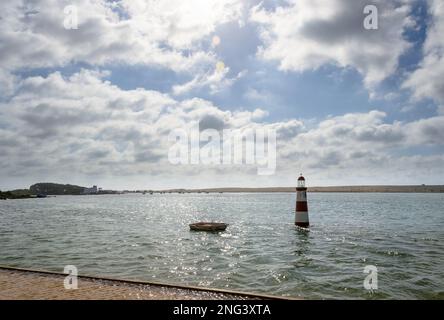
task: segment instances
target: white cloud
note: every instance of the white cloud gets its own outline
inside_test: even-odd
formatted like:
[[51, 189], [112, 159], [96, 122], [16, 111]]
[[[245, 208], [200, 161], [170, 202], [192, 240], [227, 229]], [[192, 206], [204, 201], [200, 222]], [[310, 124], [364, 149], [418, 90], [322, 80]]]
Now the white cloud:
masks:
[[363, 25], [364, 16], [363, 9], [369, 1], [361, 0], [334, 0], [330, 1], [312, 0], [288, 1], [288, 5], [279, 7], [272, 11], [265, 10], [259, 6], [252, 9], [250, 19], [261, 26], [261, 35], [264, 45], [258, 52], [258, 56], [266, 60], [278, 61], [280, 70], [301, 72], [316, 69], [327, 64], [332, 64], [342, 67], [352, 67], [362, 74], [367, 87], [371, 89], [396, 71], [399, 57], [411, 46], [403, 37], [403, 33], [407, 28], [412, 26], [412, 21], [409, 17], [409, 1], [371, 1], [377, 6], [379, 14], [379, 30], [364, 30]]
[[231, 86], [234, 82], [242, 77], [246, 74], [246, 71], [239, 72], [234, 78], [229, 78], [227, 77], [230, 70], [229, 67], [225, 66], [222, 62], [218, 62], [214, 68], [214, 69], [197, 75], [191, 80], [183, 84], [173, 85], [172, 91], [174, 95], [179, 95], [183, 94], [188, 93], [193, 90], [202, 88], [203, 87], [209, 87], [210, 93], [214, 94], [218, 92]]
[[[45, 77], [30, 77], [24, 80], [18, 85], [16, 95], [6, 102], [0, 104], [0, 128], [2, 128], [2, 142], [5, 146], [0, 155], [2, 163], [9, 163], [3, 174], [28, 174], [35, 171], [35, 167], [50, 169], [53, 173], [70, 171], [80, 174], [89, 174], [93, 172], [112, 173], [118, 175], [133, 175], [144, 169], [145, 174], [157, 174], [168, 166], [168, 143], [167, 138], [170, 131], [177, 128], [186, 128], [206, 121], [212, 127], [219, 123], [228, 128], [240, 128], [252, 125], [266, 113], [260, 110], [238, 112], [222, 111], [208, 101], [197, 98], [179, 101], [159, 92], [141, 89], [125, 91], [102, 79], [108, 73], [85, 70], [64, 78], [58, 71]], [[27, 166], [21, 166], [21, 159], [27, 159]], [[83, 165], [88, 162], [88, 166]]]
[[342, 166], [351, 164], [346, 160], [352, 160], [356, 157], [373, 154], [390, 155], [393, 150], [407, 149], [414, 146], [429, 145], [437, 146], [444, 145], [444, 141], [440, 137], [444, 136], [444, 116], [440, 116], [403, 123], [399, 121], [389, 123], [383, 122], [387, 115], [383, 112], [374, 110], [367, 113], [351, 113], [326, 119], [322, 121], [315, 127], [299, 134], [291, 140], [287, 154], [291, 155], [296, 149], [298, 153], [309, 153], [319, 155], [311, 157], [316, 162], [320, 159], [335, 160], [328, 157], [329, 154], [337, 156], [338, 164]]
[[[181, 1], [125, 1], [115, 2], [84, 0], [71, 1], [39, 0], [28, 2], [17, 0], [3, 2], [0, 6], [2, 17], [0, 21], [0, 57], [1, 55], [0, 67], [9, 70], [20, 68], [55, 67], [75, 62], [83, 62], [95, 65], [115, 63], [157, 65], [177, 71], [189, 71], [198, 64], [215, 64], [215, 54], [201, 50], [199, 43], [211, 34], [219, 24], [238, 18], [241, 6], [231, 0], [217, 1], [194, 0], [185, 2]], [[78, 30], [66, 30], [63, 25], [65, 17], [63, 9], [67, 4], [77, 6], [79, 22]]]
[[321, 121], [315, 126], [300, 133], [289, 140], [282, 143], [279, 150], [280, 157], [278, 172], [302, 171], [313, 178], [311, 184], [361, 184], [365, 183], [376, 184], [405, 183], [409, 184], [428, 183], [439, 183], [439, 177], [444, 174], [444, 169], [439, 163], [444, 160], [442, 154], [432, 155], [409, 154], [409, 150], [417, 146], [442, 147], [444, 143], [439, 137], [444, 136], [444, 117], [435, 117], [427, 119], [404, 123], [397, 121], [390, 123], [385, 122], [386, 114], [377, 110], [366, 113], [352, 113], [334, 117]]
[[[100, 67], [106, 65], [142, 65], [169, 69], [179, 73], [191, 74], [196, 77], [189, 82], [174, 87], [174, 92], [178, 94], [206, 86], [213, 93], [228, 87], [243, 74], [230, 79], [226, 78], [229, 68], [215, 71], [214, 67], [219, 60], [216, 54], [202, 44], [209, 41], [217, 26], [240, 18], [244, 3], [234, 0], [153, 1], [130, 1], [124, 0], [112, 2], [90, 0], [62, 1], [52, 0], [25, 2], [18, 0], [12, 0], [0, 3], [0, 57], [0, 94], [7, 95], [12, 93], [17, 80], [13, 73], [17, 71], [48, 67], [57, 68], [78, 62]], [[64, 19], [68, 16], [63, 12], [66, 5], [76, 5], [78, 16], [78, 29], [68, 30], [64, 29]]]
[[[232, 85], [244, 72], [230, 78], [228, 66], [215, 67], [220, 58], [214, 52], [204, 50], [219, 25], [239, 19], [243, 4], [235, 0], [213, 1], [116, 1], [74, 0], [79, 9], [79, 30], [64, 30], [63, 25], [63, 8], [69, 1], [17, 1], [0, 2], [0, 96], [0, 161], [4, 165], [0, 175], [0, 182], [13, 177], [31, 179], [59, 177], [62, 181], [73, 182], [99, 178], [117, 181], [122, 177], [132, 177], [127, 186], [133, 188], [134, 176], [141, 180], [138, 186], [149, 187], [154, 178], [174, 184], [189, 184], [187, 177], [200, 175], [201, 186], [214, 180], [218, 185], [257, 182], [256, 171], [245, 168], [186, 166], [172, 167], [168, 161], [168, 134], [173, 129], [199, 125], [201, 129], [210, 128], [267, 128], [276, 130], [278, 141], [278, 170], [275, 177], [258, 182], [266, 186], [271, 180], [280, 185], [303, 170], [322, 183], [340, 178], [343, 184], [351, 177], [361, 178], [368, 183], [385, 177], [415, 179], [422, 173], [427, 181], [436, 181], [442, 174], [443, 155], [409, 155], [408, 150], [417, 146], [434, 149], [443, 146], [444, 115], [410, 122], [388, 122], [385, 112], [352, 113], [323, 119], [314, 124], [297, 119], [266, 121], [268, 113], [262, 109], [226, 111], [209, 101], [198, 98], [180, 99], [181, 94], [208, 87], [212, 94]], [[410, 46], [402, 37], [403, 31], [410, 26], [408, 1], [376, 2], [380, 10], [380, 29], [376, 31], [362, 31], [363, 1], [317, 1], [300, 0], [270, 12], [257, 6], [251, 13], [251, 20], [259, 23], [264, 46], [258, 53], [264, 59], [278, 61], [282, 70], [297, 71], [311, 70], [330, 63], [343, 67], [355, 67], [363, 76], [366, 85], [370, 88], [395, 72], [399, 56]], [[189, 72], [193, 77], [190, 81], [172, 86], [172, 95], [146, 89], [124, 90], [106, 80], [108, 71], [98, 71], [104, 64], [154, 65], [180, 72]], [[416, 98], [430, 97], [443, 102], [441, 69], [442, 63], [442, 5], [436, 0], [431, 8], [435, 18], [424, 48], [425, 56], [422, 65], [405, 84], [414, 91]], [[19, 79], [13, 72], [43, 67], [56, 68], [81, 61], [98, 70], [84, 70], [65, 77], [59, 72]], [[249, 85], [244, 97], [264, 103], [274, 93]]]
[[9, 96], [13, 94], [15, 88], [18, 81], [19, 81], [18, 77], [0, 68], [0, 100], [2, 97], [4, 98]]
[[214, 32], [217, 26], [230, 21], [234, 21], [240, 18], [243, 6], [242, 1], [232, 0], [222, 0], [224, 1], [212, 0], [171, 1], [141, 0], [122, 0], [122, 6], [129, 14], [136, 25], [139, 32], [145, 33], [157, 41], [164, 41], [169, 45], [175, 48], [190, 49], [195, 42], [198, 41]]
[[[378, 177], [396, 174], [411, 174], [416, 171], [424, 174], [425, 181], [432, 181], [440, 173], [439, 156], [399, 155], [395, 152], [418, 146], [443, 146], [444, 117], [436, 117], [410, 122], [385, 122], [386, 114], [378, 110], [367, 113], [353, 113], [328, 118], [308, 127], [300, 120], [269, 122], [263, 121], [268, 113], [259, 109], [252, 111], [223, 111], [211, 102], [197, 98], [180, 101], [159, 92], [141, 89], [133, 90], [123, 90], [102, 79], [107, 73], [83, 70], [71, 76], [63, 77], [58, 71], [45, 77], [30, 77], [21, 82], [14, 97], [0, 104], [0, 160], [4, 165], [0, 178], [4, 181], [13, 177], [32, 179], [31, 183], [40, 177], [56, 177], [86, 179], [107, 179], [111, 177], [117, 181], [122, 177], [127, 177], [126, 181], [134, 181], [132, 177], [157, 177], [158, 181], [173, 181], [184, 186], [188, 180], [183, 178], [199, 174], [202, 178], [201, 185], [217, 181], [224, 185], [240, 181], [247, 184], [255, 179], [256, 171], [238, 167], [172, 166], [168, 161], [168, 134], [174, 129], [199, 125], [203, 128], [225, 129], [267, 128], [276, 130], [278, 147], [277, 172], [273, 179], [282, 183], [302, 170], [312, 176], [313, 182], [343, 176], [353, 176], [373, 181]], [[267, 186], [267, 181], [263, 180], [257, 183]], [[366, 176], [371, 172], [379, 175], [372, 177]], [[416, 168], [419, 163], [425, 163], [424, 167]], [[148, 188], [150, 182], [140, 184]]]
[[428, 28], [426, 40], [423, 49], [424, 56], [419, 66], [409, 77], [403, 84], [403, 88], [410, 88], [413, 92], [415, 99], [429, 98], [434, 100], [439, 103], [444, 104], [444, 29], [444, 3], [440, 0], [429, 0], [429, 12], [432, 18], [431, 23]]
[[249, 100], [256, 101], [256, 102], [265, 103], [277, 98], [270, 92], [265, 89], [257, 89], [252, 87], [248, 87], [248, 88], [243, 95], [243, 97]]

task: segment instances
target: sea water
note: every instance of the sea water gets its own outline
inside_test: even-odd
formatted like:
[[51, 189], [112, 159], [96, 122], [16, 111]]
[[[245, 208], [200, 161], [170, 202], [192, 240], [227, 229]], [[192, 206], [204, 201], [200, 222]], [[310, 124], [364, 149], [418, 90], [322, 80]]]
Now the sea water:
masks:
[[[444, 299], [444, 194], [346, 193], [307, 193], [311, 227], [309, 232], [294, 227], [295, 193], [213, 193], [209, 194], [143, 194], [75, 196], [60, 196], [41, 199], [29, 199], [0, 201], [0, 265], [50, 270], [62, 272], [66, 265], [76, 265], [79, 274], [193, 285], [313, 299]], [[198, 221], [213, 221], [229, 223], [227, 231], [218, 233], [194, 232], [189, 230], [188, 224]], [[364, 272], [367, 266], [376, 266], [377, 288], [368, 291], [363, 284], [368, 274]]]

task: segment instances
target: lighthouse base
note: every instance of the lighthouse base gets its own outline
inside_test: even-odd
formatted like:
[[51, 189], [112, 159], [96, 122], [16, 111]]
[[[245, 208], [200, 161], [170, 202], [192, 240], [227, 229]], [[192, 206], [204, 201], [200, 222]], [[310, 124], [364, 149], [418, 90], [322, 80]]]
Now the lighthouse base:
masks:
[[295, 220], [295, 225], [300, 226], [298, 227], [308, 228], [309, 226], [309, 222], [308, 211], [296, 211]]
[[295, 225], [299, 227], [306, 228], [310, 227], [309, 226], [309, 223], [307, 222], [295, 222]]

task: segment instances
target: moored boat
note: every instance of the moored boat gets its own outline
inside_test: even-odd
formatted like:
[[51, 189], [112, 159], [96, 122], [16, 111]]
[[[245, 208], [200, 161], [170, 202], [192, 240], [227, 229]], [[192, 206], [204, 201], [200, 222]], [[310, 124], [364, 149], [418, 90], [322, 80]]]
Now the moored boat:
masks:
[[193, 223], [189, 225], [190, 229], [194, 231], [224, 231], [228, 225], [229, 224], [224, 223], [208, 222], [200, 222], [196, 223]]

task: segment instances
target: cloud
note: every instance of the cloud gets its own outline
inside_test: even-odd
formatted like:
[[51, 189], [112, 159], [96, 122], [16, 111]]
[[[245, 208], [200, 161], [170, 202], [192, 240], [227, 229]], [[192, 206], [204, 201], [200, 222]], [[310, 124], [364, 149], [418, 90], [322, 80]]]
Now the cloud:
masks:
[[173, 85], [172, 91], [174, 95], [180, 95], [188, 93], [194, 90], [199, 89], [205, 87], [209, 87], [211, 95], [218, 92], [231, 86], [235, 81], [239, 79], [246, 74], [246, 71], [239, 72], [234, 78], [228, 78], [229, 68], [225, 66], [222, 62], [218, 62], [212, 70], [201, 73], [197, 75], [191, 80], [183, 84]]
[[[442, 172], [436, 161], [443, 158], [441, 155], [409, 155], [409, 150], [416, 147], [443, 147], [444, 143], [439, 137], [444, 136], [444, 117], [440, 116], [405, 123], [397, 121], [390, 123], [385, 122], [386, 114], [380, 111], [374, 110], [367, 113], [351, 113], [326, 119], [320, 122], [314, 127], [304, 130], [281, 144], [279, 151], [281, 164], [294, 163], [295, 167], [317, 178], [322, 171], [323, 181], [328, 180], [333, 176], [342, 181], [350, 178], [341, 176], [353, 174], [357, 182], [361, 179], [383, 184], [388, 182], [380, 178], [388, 176], [395, 181], [398, 174], [398, 179], [405, 179], [399, 175], [411, 175], [410, 178], [418, 178], [416, 173], [413, 177], [415, 170], [424, 174], [424, 179], [430, 179], [430, 172]], [[374, 172], [375, 177], [367, 176], [369, 172]], [[429, 167], [424, 163], [435, 164]], [[289, 169], [280, 167], [284, 171]], [[424, 161], [421, 165], [420, 158]], [[351, 184], [354, 180], [349, 180]]]
[[205, 115], [199, 122], [199, 130], [202, 131], [208, 129], [214, 129], [220, 131], [227, 127], [226, 126], [225, 119], [212, 115]]
[[[214, 32], [216, 26], [238, 18], [243, 4], [231, 0], [213, 1], [196, 0], [184, 2], [180, 1], [121, 1], [115, 2], [84, 0], [71, 1], [39, 0], [24, 3], [19, 0], [11, 0], [0, 4], [2, 15], [0, 21], [0, 57], [0, 68], [7, 70], [15, 70], [19, 68], [59, 67], [74, 62], [87, 63], [93, 65], [120, 63], [133, 65], [140, 64], [159, 66], [180, 72], [188, 71], [201, 64], [215, 64], [214, 54], [202, 50], [199, 43]], [[64, 28], [64, 20], [67, 16], [63, 9], [68, 5], [76, 6], [78, 14], [78, 28], [69, 30]]]
[[[12, 0], [1, 4], [0, 35], [0, 92], [4, 97], [12, 94], [18, 78], [14, 74], [18, 72], [41, 68], [58, 68], [75, 64], [84, 64], [95, 67], [126, 65], [134, 65], [168, 69], [186, 76], [191, 75], [195, 78], [186, 83], [173, 85], [174, 95], [184, 94], [207, 86], [212, 94], [229, 87], [245, 73], [241, 72], [232, 78], [227, 78], [229, 67], [215, 68], [220, 60], [215, 53], [207, 47], [207, 43], [219, 25], [240, 19], [244, 4], [236, 0], [215, 1], [211, 0], [173, 1], [130, 1], [124, 0], [112, 2], [87, 0], [68, 1], [40, 0], [23, 3], [19, 0]], [[78, 29], [65, 29], [64, 22], [70, 16], [63, 11], [66, 5], [75, 5], [78, 17]]]
[[19, 79], [18, 77], [5, 70], [0, 69], [0, 99], [5, 98], [13, 94], [14, 90]]
[[139, 29], [160, 41], [164, 41], [171, 47], [183, 49], [188, 49], [192, 48], [192, 44], [213, 33], [218, 25], [233, 21], [240, 19], [243, 6], [242, 2], [235, 0], [224, 0], [220, 1], [214, 0], [193, 0], [185, 2], [181, 1], [175, 1], [163, 2], [165, 1], [124, 0], [121, 5], [128, 13], [138, 26]]
[[415, 145], [444, 145], [443, 136], [444, 138], [444, 116], [438, 116], [429, 118], [417, 120], [407, 124], [404, 127], [405, 132], [408, 132], [409, 143]]
[[[397, 155], [416, 146], [438, 147], [443, 145], [444, 117], [440, 116], [409, 122], [386, 122], [386, 113], [376, 110], [365, 113], [351, 113], [328, 118], [315, 123], [308, 123], [295, 119], [271, 122], [265, 121], [266, 112], [259, 109], [252, 111], [224, 111], [209, 101], [197, 98], [178, 100], [159, 92], [145, 89], [123, 90], [105, 80], [106, 72], [83, 70], [70, 76], [63, 77], [58, 71], [45, 77], [35, 76], [21, 81], [14, 96], [6, 102], [0, 103], [0, 161], [5, 164], [0, 176], [3, 179], [14, 177], [36, 177], [37, 173], [43, 176], [84, 177], [114, 177], [156, 177], [162, 181], [169, 181], [175, 177], [177, 183], [185, 177], [204, 174], [208, 181], [222, 172], [226, 185], [241, 180], [256, 174], [246, 167], [173, 166], [168, 162], [168, 134], [174, 129], [198, 126], [202, 129], [271, 129], [276, 131], [278, 147], [276, 181], [284, 181], [301, 170], [310, 174], [314, 180], [318, 177], [338, 177], [347, 171], [357, 177], [364, 177], [373, 170], [382, 176], [396, 170], [411, 173], [420, 162], [429, 164], [427, 179], [433, 179], [440, 159], [438, 155]], [[403, 165], [403, 170], [394, 168], [394, 163]]]
[[412, 89], [414, 98], [419, 99], [429, 98], [441, 104], [444, 104], [444, 36], [444, 2], [437, 0], [429, 0], [429, 13], [432, 17], [427, 32], [427, 36], [424, 44], [423, 51], [424, 56], [419, 66], [408, 78], [403, 84], [404, 88]]
[[261, 28], [261, 37], [264, 44], [258, 52], [258, 56], [265, 60], [278, 61], [280, 70], [302, 72], [316, 69], [324, 65], [331, 64], [344, 68], [349, 67], [355, 68], [363, 76], [365, 85], [369, 88], [373, 88], [379, 83], [394, 73], [397, 67], [399, 58], [411, 45], [403, 38], [403, 34], [407, 28], [412, 26], [412, 21], [409, 16], [410, 9], [408, 1], [371, 1], [377, 6], [379, 14], [379, 30], [366, 30], [363, 26], [364, 15], [363, 8], [370, 3], [364, 0], [339, 0], [327, 1], [299, 0], [297, 1], [287, 1], [287, 5], [278, 7], [273, 10], [267, 10], [259, 6], [252, 9], [250, 17], [251, 21], [258, 23]]
[[[73, 1], [15, 1], [0, 2], [0, 160], [3, 165], [0, 181], [29, 181], [57, 179], [62, 182], [97, 183], [96, 179], [111, 182], [113, 187], [187, 186], [191, 184], [244, 185], [294, 184], [294, 179], [301, 170], [310, 175], [313, 183], [387, 182], [436, 181], [442, 176], [444, 114], [414, 121], [397, 121], [380, 110], [343, 114], [337, 102], [332, 102], [336, 115], [309, 120], [285, 118], [258, 108], [255, 104], [268, 104], [280, 93], [244, 77], [236, 89], [245, 89], [242, 96], [251, 104], [233, 109], [226, 100], [221, 102], [224, 108], [197, 95], [206, 89], [215, 94], [233, 86], [247, 71], [231, 74], [230, 67], [220, 64], [227, 41], [211, 46], [211, 40], [223, 24], [244, 19], [244, 7], [250, 3], [232, 0], [214, 1], [104, 1], [83, 0]], [[263, 45], [255, 56], [268, 61], [278, 61], [280, 70], [302, 72], [331, 64], [344, 68], [353, 68], [362, 74], [366, 86], [371, 89], [395, 73], [399, 58], [411, 46], [402, 35], [412, 24], [410, 17], [410, 1], [375, 1], [380, 13], [379, 31], [362, 30], [364, 1], [316, 1], [300, 0], [287, 2], [277, 8], [257, 6], [250, 11], [251, 32], [259, 30]], [[194, 127], [205, 129], [270, 129], [276, 131], [278, 150], [276, 175], [261, 181], [255, 168], [238, 166], [173, 166], [168, 161], [168, 135], [173, 129]], [[417, 99], [431, 98], [439, 102], [444, 101], [442, 86], [442, 4], [430, 0], [433, 23], [429, 28], [420, 67], [410, 75], [404, 86], [411, 89]], [[170, 69], [175, 73], [170, 93], [143, 88], [126, 90], [109, 81], [114, 77], [107, 70], [120, 66], [138, 66]], [[76, 31], [63, 29], [63, 7], [68, 4], [76, 4], [79, 14], [79, 27]], [[267, 67], [261, 62], [249, 57], [244, 68]], [[87, 69], [60, 69], [65, 66], [78, 68], [78, 64]], [[41, 73], [39, 68], [50, 68]], [[260, 78], [268, 75], [256, 73]]]
[[26, 78], [17, 86], [17, 94], [8, 101], [0, 104], [0, 116], [5, 127], [0, 122], [2, 152], [0, 156], [2, 162], [8, 163], [8, 170], [2, 174], [15, 172], [28, 173], [31, 168], [27, 166], [21, 167], [19, 160], [25, 158], [34, 163], [57, 172], [75, 172], [82, 174], [101, 171], [103, 175], [118, 170], [120, 175], [133, 175], [144, 169], [145, 173], [158, 172], [170, 166], [167, 158], [169, 145], [167, 139], [169, 132], [174, 129], [200, 125], [204, 128], [240, 128], [255, 124], [254, 120], [262, 117], [266, 114], [261, 110], [237, 112], [223, 111], [208, 101], [195, 98], [178, 101], [165, 94], [155, 91], [141, 89], [133, 90], [123, 90], [103, 79], [109, 73], [87, 70], [83, 70], [65, 78], [57, 71], [45, 77], [38, 76]]

